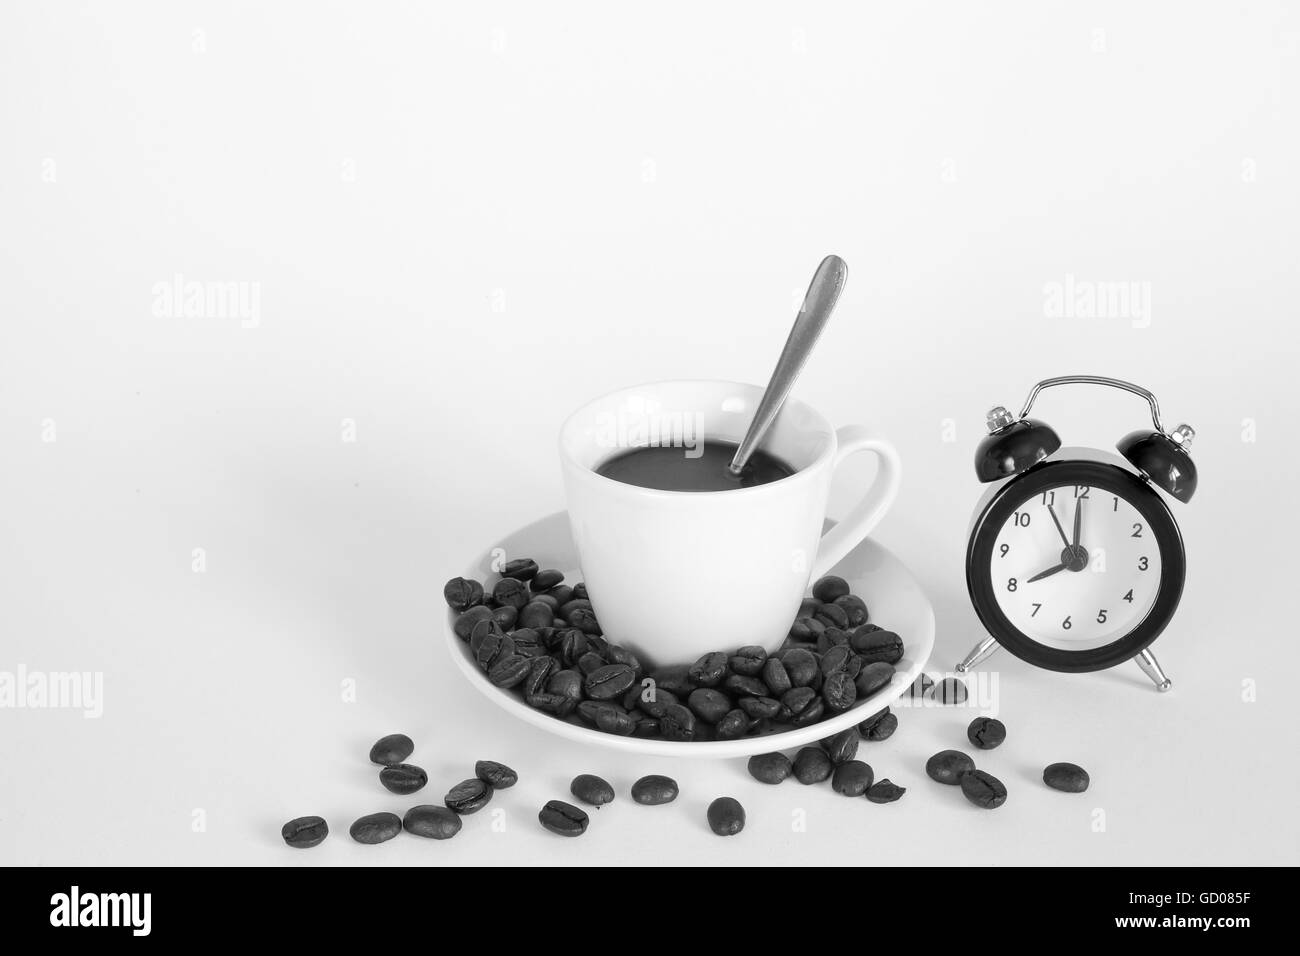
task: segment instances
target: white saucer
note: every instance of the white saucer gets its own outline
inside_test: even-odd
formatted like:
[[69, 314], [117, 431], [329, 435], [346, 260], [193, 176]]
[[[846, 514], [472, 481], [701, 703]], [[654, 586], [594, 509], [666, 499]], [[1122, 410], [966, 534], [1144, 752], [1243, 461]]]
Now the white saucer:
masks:
[[[853, 593], [863, 598], [870, 610], [870, 621], [901, 635], [905, 652], [891, 684], [850, 710], [809, 726], [735, 740], [683, 742], [620, 736], [601, 732], [579, 721], [575, 715], [566, 721], [530, 707], [516, 691], [498, 688], [489, 682], [469, 652], [468, 644], [457, 637], [452, 628], [456, 614], [448, 609], [445, 631], [449, 652], [470, 683], [494, 703], [528, 723], [580, 743], [649, 755], [677, 757], [734, 758], [803, 746], [853, 726], [897, 700], [921, 672], [932, 651], [936, 624], [931, 604], [912, 574], [891, 552], [869, 539], [850, 553], [831, 572], [846, 579]], [[566, 584], [575, 584], [582, 580], [565, 512], [557, 512], [507, 536], [461, 573], [490, 587], [499, 577], [491, 568], [495, 555], [533, 558], [542, 567], [564, 571]]]

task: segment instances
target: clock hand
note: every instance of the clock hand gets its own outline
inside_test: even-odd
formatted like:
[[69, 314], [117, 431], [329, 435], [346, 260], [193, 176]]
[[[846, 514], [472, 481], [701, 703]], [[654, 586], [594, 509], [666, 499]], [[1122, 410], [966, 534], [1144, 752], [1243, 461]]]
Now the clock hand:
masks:
[[1053, 575], [1067, 568], [1067, 564], [1063, 563], [1042, 572], [1028, 579], [1026, 583], [1031, 583]]
[[1071, 546], [1068, 538], [1067, 538], [1059, 520], [1054, 511], [1053, 505], [1049, 504], [1048, 506], [1051, 516], [1063, 542], [1067, 548]]
[[1084, 498], [1079, 498], [1076, 503], [1073, 533], [1074, 533], [1073, 548], [1078, 549], [1080, 544], [1081, 524], [1081, 519], [1083, 502]]

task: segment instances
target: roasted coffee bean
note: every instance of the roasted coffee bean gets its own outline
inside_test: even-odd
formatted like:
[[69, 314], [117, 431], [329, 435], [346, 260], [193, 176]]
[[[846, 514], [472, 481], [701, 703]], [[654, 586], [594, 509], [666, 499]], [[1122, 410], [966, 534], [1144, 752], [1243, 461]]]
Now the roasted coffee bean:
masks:
[[473, 642], [477, 641], [479, 634], [477, 627], [475, 633], [471, 640], [471, 647], [474, 651], [476, 659], [480, 667], [486, 671], [501, 657], [509, 657], [514, 655], [514, 643], [511, 637], [498, 631], [487, 632], [478, 643], [477, 650], [473, 646]]
[[701, 687], [694, 690], [687, 699], [687, 705], [700, 720], [710, 724], [715, 724], [724, 717], [731, 708], [730, 698], [726, 694], [714, 689]]
[[549, 676], [546, 683], [546, 693], [558, 695], [572, 702], [574, 708], [582, 699], [582, 676], [577, 672], [570, 669], [557, 670]]
[[997, 719], [986, 717], [976, 717], [967, 728], [967, 735], [970, 742], [976, 747], [983, 750], [991, 750], [996, 748], [1004, 742], [1006, 735], [1005, 725]]
[[868, 664], [860, 671], [855, 682], [858, 698], [864, 700], [890, 684], [895, 672], [894, 665], [881, 661], [877, 661]]
[[554, 654], [558, 654], [559, 650], [560, 630], [554, 627], [544, 627], [535, 629], [538, 639], [548, 651]]
[[488, 671], [488, 679], [493, 685], [503, 688], [510, 688], [520, 685], [528, 676], [534, 659], [518, 654], [513, 654], [507, 657], [500, 657], [496, 660]]
[[787, 635], [787, 642], [800, 643], [809, 643], [815, 641], [820, 633], [825, 629], [823, 624], [810, 617], [797, 619], [792, 625]]
[[933, 755], [926, 763], [926, 773], [935, 781], [949, 785], [959, 785], [962, 774], [975, 770], [975, 764], [969, 756], [962, 752], [954, 750], [944, 750]]
[[762, 646], [754, 645], [748, 645], [739, 648], [728, 660], [728, 664], [732, 672], [743, 676], [756, 677], [762, 672], [767, 659], [767, 652]]
[[493, 794], [493, 786], [476, 777], [461, 782], [449, 790], [444, 798], [445, 805], [451, 810], [459, 814], [465, 815], [474, 813], [481, 809], [490, 801]]
[[949, 677], [940, 682], [935, 688], [933, 694], [934, 699], [943, 704], [957, 705], [965, 702], [969, 696], [965, 683], [956, 677]]
[[621, 706], [611, 701], [582, 700], [577, 706], [578, 715], [587, 722], [593, 725], [597, 723], [599, 714], [604, 711], [613, 711], [617, 713], [626, 713]]
[[611, 664], [621, 664], [632, 668], [635, 678], [639, 679], [643, 671], [640, 661], [633, 653], [618, 645], [610, 645], [608, 649], [607, 658]]
[[625, 711], [609, 709], [604, 709], [597, 712], [595, 722], [597, 729], [610, 734], [621, 736], [631, 736], [636, 730], [637, 722], [635, 718]]
[[737, 702], [738, 707], [749, 717], [755, 720], [776, 718], [780, 714], [782, 705], [779, 700], [769, 697], [741, 697]]
[[1003, 805], [1007, 798], [1007, 790], [1000, 780], [983, 770], [972, 770], [961, 775], [960, 784], [963, 795], [972, 803], [984, 809], [994, 809]]
[[304, 816], [288, 821], [282, 828], [281, 834], [284, 841], [288, 846], [296, 848], [313, 848], [325, 840], [329, 832], [327, 822], [321, 816]]
[[584, 582], [579, 582], [573, 586], [573, 598], [578, 599], [588, 599], [589, 595], [588, 596], [587, 588]]
[[711, 802], [707, 810], [707, 819], [712, 832], [720, 836], [730, 836], [738, 834], [743, 830], [745, 823], [745, 812], [741, 804], [732, 797], [720, 797]]
[[588, 815], [577, 807], [559, 800], [552, 800], [547, 802], [539, 813], [539, 821], [544, 828], [561, 836], [572, 837], [579, 836], [586, 832], [589, 821]]
[[568, 628], [560, 632], [560, 653], [563, 660], [570, 665], [575, 665], [578, 660], [590, 651], [587, 637], [579, 628]]
[[929, 675], [923, 673], [917, 677], [909, 688], [908, 693], [912, 699], [930, 699], [933, 693], [934, 683], [933, 678]]
[[849, 627], [855, 628], [867, 623], [869, 616], [868, 608], [862, 599], [854, 595], [848, 594], [835, 599], [833, 603], [843, 609], [846, 613]]
[[670, 667], [655, 669], [649, 676], [659, 691], [667, 691], [683, 699], [698, 685], [689, 677], [690, 665], [678, 665]]
[[584, 634], [600, 636], [602, 632], [594, 613], [591, 609], [577, 608], [564, 617], [565, 621], [570, 625], [579, 628]]
[[855, 678], [862, 668], [862, 661], [849, 645], [837, 645], [830, 648], [823, 654], [819, 665], [821, 673], [827, 676], [836, 672], [843, 672], [848, 674], [851, 680]]
[[747, 766], [749, 773], [757, 780], [766, 784], [779, 784], [789, 777], [793, 771], [793, 766], [790, 760], [785, 754], [778, 752], [771, 752], [750, 757]]
[[857, 732], [853, 727], [821, 740], [818, 743], [831, 759], [832, 763], [837, 765], [855, 759], [858, 750], [859, 740]]
[[507, 562], [502, 573], [503, 577], [525, 581], [531, 580], [538, 572], [538, 565], [533, 559], [516, 559]]
[[701, 657], [689, 668], [688, 675], [691, 681], [698, 687], [714, 687], [721, 683], [728, 673], [728, 656], [721, 652], [712, 652]]
[[581, 774], [572, 780], [570, 789], [572, 794], [581, 801], [590, 805], [599, 806], [609, 803], [615, 799], [615, 791], [611, 784], [602, 778], [591, 774]]
[[387, 766], [399, 764], [412, 754], [414, 747], [413, 741], [406, 734], [390, 734], [379, 739], [370, 749], [369, 758], [372, 763]]
[[685, 706], [678, 704], [667, 705], [659, 718], [661, 735], [663, 739], [671, 741], [689, 741], [694, 739], [696, 731], [696, 720], [694, 714]]
[[401, 763], [385, 767], [380, 772], [379, 778], [382, 785], [391, 792], [402, 795], [414, 793], [424, 787], [428, 780], [426, 772], [422, 768], [410, 764]]
[[894, 632], [882, 630], [865, 630], [873, 625], [865, 625], [851, 634], [850, 644], [853, 649], [863, 660], [864, 664], [880, 661], [895, 665], [903, 656], [903, 644], [901, 638]]
[[453, 610], [459, 613], [482, 603], [484, 596], [484, 592], [481, 582], [461, 577], [455, 577], [446, 582], [443, 593], [447, 604]]
[[848, 644], [851, 636], [847, 631], [834, 627], [827, 627], [817, 639], [816, 644], [817, 652], [824, 655], [834, 647]]
[[491, 786], [496, 790], [507, 789], [515, 785], [518, 780], [518, 775], [512, 768], [499, 762], [488, 760], [480, 760], [475, 763], [475, 776]]
[[470, 608], [458, 616], [453, 626], [454, 633], [462, 640], [468, 641], [472, 630], [476, 624], [483, 620], [492, 620], [495, 611], [482, 605], [478, 605]]
[[462, 822], [459, 815], [446, 807], [431, 805], [419, 805], [408, 810], [402, 818], [402, 826], [407, 832], [417, 836], [438, 840], [445, 840], [453, 837], [461, 830]]
[[886, 778], [873, 784], [867, 791], [866, 797], [871, 803], [885, 804], [894, 802], [901, 798], [907, 789], [899, 786]]
[[804, 687], [811, 684], [818, 672], [818, 661], [810, 651], [800, 648], [795, 648], [785, 653], [781, 660], [786, 669], [792, 685], [796, 688]]
[[631, 789], [631, 795], [635, 803], [648, 806], [655, 806], [667, 804], [673, 802], [679, 794], [679, 788], [677, 782], [669, 777], [661, 775], [648, 775], [636, 780]]
[[525, 605], [518, 613], [518, 626], [531, 628], [551, 626], [555, 616], [553, 607], [545, 601], [534, 599]]
[[842, 577], [828, 575], [821, 578], [813, 585], [812, 594], [817, 601], [824, 603], [832, 602], [841, 597], [850, 594], [849, 584]]
[[589, 673], [584, 683], [584, 689], [588, 697], [597, 700], [609, 700], [622, 694], [632, 685], [636, 678], [634, 670], [626, 664], [608, 664]]
[[852, 797], [860, 797], [871, 787], [874, 780], [874, 773], [871, 767], [864, 762], [857, 760], [850, 760], [836, 766], [832, 776], [832, 788], [841, 795]]
[[648, 716], [655, 718], [661, 717], [665, 709], [670, 705], [679, 704], [680, 700], [674, 693], [656, 685], [635, 688], [638, 692], [638, 709]]
[[581, 598], [571, 598], [570, 601], [564, 603], [559, 606], [559, 616], [567, 619], [568, 615], [573, 612], [580, 609], [592, 610], [592, 606], [589, 600]]
[[822, 698], [816, 697], [803, 711], [791, 718], [791, 724], [796, 727], [806, 726], [819, 722], [825, 716], [826, 706]]
[[849, 628], [848, 612], [842, 607], [833, 603], [825, 603], [820, 605], [815, 615], [815, 619], [820, 621], [828, 628], [835, 628], [843, 630]]
[[402, 820], [395, 814], [388, 812], [380, 812], [363, 816], [354, 821], [349, 830], [351, 838], [359, 843], [372, 845], [388, 841], [397, 836], [402, 831]]
[[568, 716], [574, 709], [575, 705], [573, 701], [561, 695], [548, 692], [542, 692], [525, 697], [528, 705], [534, 708], [558, 717]]
[[491, 619], [503, 630], [509, 631], [516, 625], [518, 618], [518, 610], [512, 606], [505, 605], [497, 607], [491, 611]]
[[751, 727], [751, 720], [743, 710], [737, 709], [731, 709], [714, 725], [715, 737], [719, 740], [728, 740], [737, 739], [746, 735]]
[[[546, 606], [551, 613], [551, 618], [558, 616], [558, 612], [561, 606], [560, 602], [553, 592], [540, 592], [533, 591], [530, 598], [529, 605], [536, 604]], [[545, 625], [538, 626], [549, 626], [550, 621], [547, 621]]]
[[783, 662], [775, 657], [769, 657], [764, 663], [759, 677], [767, 687], [771, 696], [778, 697], [793, 687], [789, 674]]
[[863, 721], [858, 725], [858, 731], [863, 738], [873, 742], [878, 742], [889, 738], [895, 731], [899, 723], [896, 715], [892, 714], [888, 707]]
[[731, 674], [724, 679], [722, 687], [733, 695], [742, 696], [752, 696], [756, 697], [768, 695], [768, 688], [760, 679], [736, 674]]
[[530, 582], [531, 589], [536, 592], [545, 591], [560, 585], [564, 578], [564, 573], [554, 569], [544, 569], [537, 572]]
[[1090, 784], [1090, 776], [1085, 770], [1076, 764], [1065, 762], [1059, 762], [1047, 766], [1043, 772], [1043, 780], [1048, 787], [1062, 792], [1075, 793], [1085, 792]]
[[810, 785], [823, 782], [831, 776], [834, 768], [831, 760], [824, 750], [818, 747], [804, 747], [798, 751], [793, 762], [793, 775], [801, 784]]
[[822, 695], [826, 708], [836, 713], [844, 711], [852, 707], [856, 699], [857, 693], [854, 680], [847, 671], [837, 671], [832, 673], [825, 678], [822, 690]]
[[503, 577], [493, 586], [492, 597], [500, 605], [509, 605], [521, 610], [528, 603], [529, 597], [527, 586], [519, 580], [511, 577]]
[[548, 680], [556, 666], [555, 660], [547, 655], [531, 659], [529, 671], [521, 687], [526, 698], [545, 692]]
[[[536, 595], [540, 599], [546, 599], [552, 601], [557, 610], [574, 599], [574, 592], [573, 588], [563, 584], [560, 585], [553, 587], [544, 592]], [[535, 581], [534, 584], [534, 593], [536, 593], [535, 588]]]
[[658, 718], [652, 717], [639, 717], [636, 721], [636, 725], [634, 731], [634, 736], [641, 738], [658, 738], [660, 735], [660, 722]]
[[577, 659], [577, 667], [580, 673], [584, 674], [584, 680], [596, 671], [608, 665], [601, 655], [594, 651], [589, 651]]
[[786, 720], [800, 713], [817, 698], [817, 692], [810, 687], [796, 687], [780, 697], [780, 702], [782, 706], [782, 715]]

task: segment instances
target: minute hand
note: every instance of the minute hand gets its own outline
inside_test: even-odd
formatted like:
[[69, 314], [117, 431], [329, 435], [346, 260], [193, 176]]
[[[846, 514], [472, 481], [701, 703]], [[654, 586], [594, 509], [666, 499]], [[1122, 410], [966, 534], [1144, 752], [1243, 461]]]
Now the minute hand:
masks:
[[1076, 503], [1073, 531], [1073, 548], [1077, 549], [1080, 545], [1081, 525], [1081, 520], [1083, 504], [1084, 499], [1079, 498]]

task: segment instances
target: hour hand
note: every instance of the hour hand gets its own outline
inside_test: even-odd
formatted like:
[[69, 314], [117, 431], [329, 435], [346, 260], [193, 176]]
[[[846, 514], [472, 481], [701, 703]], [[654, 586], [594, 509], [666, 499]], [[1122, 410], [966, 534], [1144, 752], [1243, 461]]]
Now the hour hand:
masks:
[[1041, 572], [1028, 579], [1026, 583], [1031, 583], [1048, 577], [1066, 569], [1067, 565], [1064, 563]]

